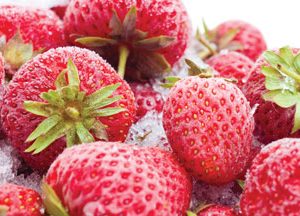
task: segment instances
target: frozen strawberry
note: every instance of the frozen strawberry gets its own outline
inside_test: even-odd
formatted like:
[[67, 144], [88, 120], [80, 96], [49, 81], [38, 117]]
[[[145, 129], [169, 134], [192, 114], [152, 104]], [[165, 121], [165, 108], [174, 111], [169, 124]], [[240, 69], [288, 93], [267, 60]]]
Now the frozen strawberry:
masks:
[[242, 54], [239, 53], [234, 51], [231, 51], [227, 52], [223, 52], [212, 57], [207, 60], [206, 63], [212, 67], [218, 72], [221, 77], [237, 80], [237, 84], [239, 88], [242, 88], [246, 82], [250, 75], [251, 70], [254, 64], [252, 60]]
[[146, 79], [150, 77], [155, 77], [170, 70], [183, 54], [186, 48], [191, 31], [191, 25], [185, 7], [180, 0], [145, 0], [141, 1], [121, 0], [72, 0], [68, 6], [64, 20], [66, 35], [72, 43], [79, 44], [96, 50], [115, 67], [118, 67], [118, 72], [123, 77], [126, 70], [126, 77], [132, 79]]
[[149, 83], [138, 83], [134, 82], [136, 83], [130, 83], [130, 86], [133, 92], [135, 97], [136, 109], [136, 114], [135, 121], [137, 121], [143, 117], [150, 111], [155, 111], [159, 113], [162, 112], [164, 102], [161, 94], [155, 91]]
[[45, 171], [66, 146], [71, 146], [75, 144], [92, 142], [96, 140], [124, 141], [135, 116], [134, 96], [128, 84], [120, 78], [110, 65], [94, 52], [84, 49], [73, 47], [52, 49], [45, 53], [39, 55], [21, 67], [9, 84], [4, 95], [4, 102], [1, 113], [3, 127], [10, 142], [31, 167], [40, 171]]
[[42, 200], [39, 194], [35, 191], [31, 189], [23, 187], [24, 186], [19, 186], [12, 184], [2, 184], [4, 185], [0, 185], [0, 215], [7, 216], [41, 216], [43, 215], [43, 211]]
[[245, 187], [241, 200], [241, 209], [244, 216], [261, 215], [261, 216], [278, 215], [288, 215], [295, 216], [300, 214], [300, 143], [299, 139], [285, 138], [272, 143], [263, 149], [255, 159], [252, 165], [248, 176], [246, 180]]
[[268, 51], [257, 61], [249, 79], [245, 85], [244, 92], [252, 107], [253, 106], [258, 105], [254, 115], [255, 119], [255, 129], [254, 133], [262, 143], [267, 144], [273, 141], [286, 137], [300, 137], [300, 117], [299, 90], [298, 86], [300, 83], [300, 60], [299, 49], [293, 49], [286, 47], [284, 47], [275, 52]]
[[219, 25], [214, 29], [210, 31], [204, 22], [205, 35], [196, 34], [198, 39], [206, 48], [201, 54], [203, 58], [207, 58], [211, 56], [216, 54], [222, 50], [229, 50], [236, 51], [248, 57], [254, 61], [261, 55], [261, 53], [267, 49], [267, 46], [262, 34], [257, 28], [250, 24], [243, 21], [237, 20], [230, 20]]
[[163, 124], [169, 141], [173, 149], [188, 170], [196, 177], [205, 182], [213, 184], [221, 184], [229, 182], [235, 179], [244, 169], [249, 157], [253, 129], [254, 125], [253, 118], [250, 107], [245, 97], [237, 86], [228, 82], [221, 78], [209, 78], [205, 79], [198, 76], [192, 76], [179, 81], [175, 85], [171, 90], [163, 110]]
[[[132, 216], [139, 215], [183, 215], [189, 206], [191, 191], [191, 185], [190, 180], [183, 167], [181, 167], [174, 156], [170, 153], [157, 148], [149, 147], [141, 147], [118, 143], [109, 143], [98, 142], [85, 145], [75, 146], [64, 151], [54, 162], [51, 166], [45, 178], [43, 186], [44, 202], [48, 212], [52, 215], [67, 215], [62, 212], [68, 212], [68, 216], [88, 215], [92, 216], [103, 215], [128, 215]], [[60, 203], [60, 210], [55, 212], [55, 204]]]
[[52, 11], [48, 10], [34, 9], [17, 6], [0, 6], [0, 51], [2, 52], [5, 59], [7, 73], [14, 74], [19, 67], [37, 54], [47, 50], [51, 48], [55, 48], [66, 44], [63, 32], [63, 23]]

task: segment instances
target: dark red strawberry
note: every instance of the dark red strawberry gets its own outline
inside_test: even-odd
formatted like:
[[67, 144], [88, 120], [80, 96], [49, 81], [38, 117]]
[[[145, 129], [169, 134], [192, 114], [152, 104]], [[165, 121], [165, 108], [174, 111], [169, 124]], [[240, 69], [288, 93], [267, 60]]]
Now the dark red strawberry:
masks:
[[57, 16], [52, 11], [48, 10], [34, 9], [17, 6], [1, 6], [0, 9], [0, 51], [2, 51], [5, 59], [6, 67], [8, 73], [14, 74], [19, 67], [38, 53], [45, 51], [51, 48], [55, 48], [66, 44], [63, 32], [63, 24]]
[[52, 49], [45, 53], [39, 55], [21, 67], [9, 84], [4, 95], [4, 103], [1, 112], [3, 127], [11, 143], [30, 166], [35, 169], [45, 171], [57, 156], [65, 147], [75, 144], [92, 142], [96, 140], [124, 141], [135, 116], [134, 96], [128, 84], [117, 75], [113, 68], [94, 52], [84, 49], [73, 47]]
[[237, 84], [239, 88], [242, 88], [246, 82], [250, 75], [251, 70], [254, 64], [252, 60], [242, 54], [239, 53], [234, 51], [231, 51], [227, 52], [222, 52], [210, 58], [205, 62], [212, 67], [218, 72], [221, 77], [228, 78], [236, 79], [238, 82]]
[[261, 55], [261, 53], [267, 49], [267, 46], [262, 34], [257, 28], [250, 24], [243, 21], [237, 20], [231, 20], [222, 23], [212, 30], [208, 29], [205, 23], [204, 24], [205, 33], [202, 37], [199, 33], [197, 36], [198, 40], [207, 48], [201, 53], [203, 58], [206, 58], [216, 54], [222, 50], [234, 50], [248, 57], [254, 61]]
[[164, 102], [161, 94], [160, 93], [155, 91], [149, 83], [130, 83], [130, 86], [134, 94], [135, 98], [136, 109], [137, 109], [136, 113], [135, 122], [139, 120], [147, 114], [147, 112], [151, 111], [155, 111], [159, 113], [162, 112]]
[[[175, 157], [170, 153], [157, 148], [143, 147], [118, 143], [110, 143], [99, 142], [86, 145], [75, 146], [64, 151], [54, 162], [51, 166], [46, 176], [42, 187], [45, 199], [44, 202], [48, 212], [52, 215], [67, 215], [62, 213], [67, 211], [69, 216], [90, 215], [90, 216], [105, 215], [151, 215], [155, 216], [166, 215], [183, 215], [189, 206], [191, 191], [191, 185], [190, 180], [187, 174], [177, 161]], [[60, 211], [54, 211], [54, 207], [55, 203], [60, 203]]]
[[35, 191], [31, 189], [23, 187], [24, 186], [19, 186], [12, 184], [2, 184], [4, 185], [0, 185], [0, 215], [7, 216], [40, 216], [44, 215], [43, 212], [42, 200], [39, 194]]
[[72, 0], [68, 6], [64, 20], [66, 34], [71, 42], [95, 49], [110, 62], [113, 66], [118, 67], [118, 72], [123, 77], [126, 70], [126, 77], [133, 79], [145, 79], [151, 77], [157, 76], [164, 72], [169, 71], [172, 66], [176, 63], [183, 54], [186, 48], [191, 31], [191, 25], [185, 8], [180, 0], [145, 0], [141, 1], [123, 0], [105, 0], [101, 1], [93, 0]]
[[255, 159], [252, 165], [248, 176], [246, 180], [245, 187], [241, 200], [241, 209], [244, 216], [261, 215], [261, 216], [278, 215], [288, 215], [295, 216], [300, 214], [300, 143], [299, 139], [285, 138], [272, 143], [263, 149]]
[[300, 137], [300, 106], [298, 105], [299, 97], [299, 91], [298, 86], [300, 83], [300, 65], [299, 67], [300, 61], [299, 49], [291, 49], [287, 47], [284, 47], [275, 52], [269, 51], [265, 52], [263, 56], [257, 61], [249, 79], [245, 85], [244, 92], [252, 107], [253, 106], [258, 105], [254, 115], [255, 119], [255, 128], [254, 135], [258, 136], [258, 140], [263, 143], [267, 144], [273, 141], [286, 137]]
[[195, 176], [201, 180], [213, 184], [221, 184], [229, 182], [235, 179], [244, 169], [248, 160], [249, 156], [252, 139], [252, 133], [254, 125], [253, 118], [250, 107], [245, 97], [237, 86], [220, 78], [211, 78], [205, 79], [197, 76], [189, 77], [177, 82], [171, 90], [163, 109], [163, 124], [169, 141], [174, 151], [179, 157], [187, 169]]

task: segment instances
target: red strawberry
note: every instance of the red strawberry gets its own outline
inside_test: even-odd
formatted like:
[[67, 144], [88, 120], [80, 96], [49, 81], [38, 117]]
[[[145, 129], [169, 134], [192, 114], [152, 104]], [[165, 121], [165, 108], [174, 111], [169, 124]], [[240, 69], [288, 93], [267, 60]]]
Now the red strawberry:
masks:
[[220, 78], [212, 78], [204, 79], [197, 76], [193, 76], [184, 79], [176, 83], [172, 89], [164, 106], [163, 115], [163, 124], [169, 141], [174, 151], [179, 157], [190, 172], [201, 180], [213, 184], [221, 184], [229, 182], [235, 179], [244, 169], [248, 160], [252, 139], [253, 123], [253, 119], [250, 108], [246, 99], [242, 93], [235, 85]]
[[149, 83], [130, 83], [130, 86], [133, 92], [135, 97], [135, 101], [137, 110], [135, 120], [136, 121], [140, 120], [143, 117], [150, 111], [157, 111], [158, 113], [162, 112], [164, 102], [161, 94], [155, 91]]
[[73, 47], [52, 49], [45, 53], [39, 55], [24, 65], [20, 69], [8, 86], [4, 96], [4, 103], [1, 112], [3, 127], [12, 145], [17, 148], [20, 154], [31, 167], [41, 171], [45, 171], [66, 146], [70, 146], [79, 143], [86, 143], [99, 140], [124, 141], [135, 116], [134, 96], [128, 84], [117, 75], [113, 68], [94, 52], [84, 49]]
[[65, 0], [63, 1], [51, 8], [51, 10], [55, 12], [62, 20], [64, 16], [68, 5], [70, 0]]
[[197, 215], [198, 216], [236, 216], [236, 215], [233, 209], [229, 207], [220, 205], [211, 205], [206, 208], [202, 209]]
[[[248, 57], [254, 61], [259, 57], [261, 53], [267, 49], [267, 46], [262, 34], [257, 28], [250, 24], [243, 21], [237, 20], [231, 20], [223, 23], [219, 25], [213, 30], [209, 30], [204, 22], [205, 36], [196, 35], [202, 44], [208, 48], [204, 53], [203, 51], [204, 57], [208, 57], [217, 53], [222, 50], [235, 50]], [[213, 46], [209, 45], [212, 41]]]
[[38, 53], [53, 48], [66, 45], [63, 32], [63, 24], [57, 16], [51, 10], [46, 10], [26, 8], [17, 6], [0, 6], [0, 39], [1, 37], [0, 49], [3, 53], [6, 63], [6, 68], [9, 73], [14, 74], [19, 67]]
[[237, 84], [239, 88], [242, 88], [250, 75], [251, 69], [253, 67], [254, 63], [247, 57], [242, 54], [239, 53], [234, 51], [230, 51], [228, 52], [223, 52], [212, 57], [207, 60], [206, 63], [212, 67], [218, 72], [221, 77], [228, 78], [233, 78], [237, 80], [238, 82]]
[[141, 1], [121, 0], [104, 0], [100, 1], [94, 0], [72, 0], [68, 6], [64, 20], [66, 34], [71, 42], [95, 49], [113, 65], [118, 66], [120, 75], [124, 76], [126, 67], [126, 77], [134, 79], [143, 79], [155, 76], [167, 71], [174, 65], [183, 54], [186, 49], [191, 30], [191, 25], [189, 21], [187, 13], [181, 0], [145, 0]]
[[9, 216], [42, 216], [43, 214], [42, 200], [39, 194], [35, 191], [31, 189], [23, 187], [24, 186], [19, 186], [12, 184], [2, 184], [4, 185], [0, 185], [0, 215]]
[[241, 200], [241, 209], [244, 216], [257, 215], [265, 216], [278, 215], [288, 215], [293, 216], [300, 215], [300, 143], [299, 139], [286, 138], [276, 141], [265, 147], [255, 159], [251, 167], [250, 172], [247, 178], [244, 191]]
[[285, 47], [276, 52], [268, 51], [257, 61], [249, 79], [245, 85], [244, 92], [251, 106], [258, 105], [258, 106], [254, 115], [256, 124], [254, 133], [262, 143], [267, 144], [273, 141], [286, 137], [300, 137], [300, 106], [298, 105], [299, 97], [298, 85], [300, 84], [300, 78], [299, 74], [300, 70], [298, 66], [300, 63], [299, 49], [292, 49]]
[[[66, 215], [61, 213], [67, 211], [69, 216], [90, 215], [128, 215], [132, 216], [139, 215], [183, 215], [189, 206], [191, 191], [191, 185], [190, 180], [185, 171], [180, 165], [172, 154], [158, 148], [142, 147], [117, 143], [108, 143], [99, 142], [86, 145], [75, 146], [64, 151], [54, 162], [51, 166], [45, 178], [45, 182], [42, 187], [45, 198], [44, 202], [48, 212], [52, 215]], [[55, 213], [52, 211], [54, 202], [50, 200], [57, 194], [57, 201], [61, 201], [61, 211]]]

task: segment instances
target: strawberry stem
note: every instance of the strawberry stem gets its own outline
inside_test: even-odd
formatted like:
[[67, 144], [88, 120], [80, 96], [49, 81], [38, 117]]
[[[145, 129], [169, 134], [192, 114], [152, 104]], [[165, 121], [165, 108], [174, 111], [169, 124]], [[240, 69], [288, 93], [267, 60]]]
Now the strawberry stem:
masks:
[[119, 58], [118, 73], [123, 79], [125, 75], [125, 73], [127, 60], [130, 52], [128, 48], [126, 47], [128, 46], [122, 45], [119, 48]]
[[198, 35], [198, 41], [209, 51], [212, 56], [217, 54], [217, 52], [210, 44], [202, 35]]

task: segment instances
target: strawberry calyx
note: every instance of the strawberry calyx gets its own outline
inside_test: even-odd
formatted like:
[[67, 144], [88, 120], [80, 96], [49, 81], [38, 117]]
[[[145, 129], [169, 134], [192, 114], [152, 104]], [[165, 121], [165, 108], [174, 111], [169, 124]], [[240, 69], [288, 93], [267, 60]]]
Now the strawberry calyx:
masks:
[[6, 216], [9, 209], [9, 207], [5, 205], [0, 205], [0, 216]]
[[264, 101], [270, 101], [276, 104], [280, 107], [285, 108], [290, 108], [295, 106], [296, 109], [294, 119], [294, 125], [291, 133], [297, 132], [300, 128], [300, 53], [295, 55], [290, 47], [284, 47], [279, 49], [279, 53], [277, 54], [272, 51], [267, 51], [262, 55], [269, 64], [269, 66], [262, 66], [262, 73], [265, 77], [265, 85], [267, 92], [263, 96]]
[[94, 37], [87, 37], [79, 35], [73, 35], [76, 37], [75, 42], [89, 48], [99, 48], [115, 46], [119, 49], [119, 57], [118, 72], [121, 77], [125, 77], [126, 65], [128, 59], [132, 54], [134, 60], [134, 64], [140, 76], [152, 77], [170, 71], [171, 67], [169, 63], [164, 56], [158, 52], [160, 50], [171, 45], [176, 38], [163, 35], [147, 38], [148, 33], [137, 29], [136, 27], [137, 19], [137, 10], [136, 6], [132, 6], [122, 22], [116, 11], [114, 10], [109, 26], [112, 30], [110, 34], [110, 38]]
[[31, 59], [35, 56], [41, 52], [39, 51], [34, 51], [34, 46], [30, 43], [25, 43], [22, 38], [20, 33], [18, 31], [10, 40], [6, 41], [5, 35], [0, 38], [0, 50], [2, 53], [5, 60], [6, 66], [6, 70], [10, 71], [11, 70], [15, 71], [19, 69], [24, 63]]
[[239, 185], [242, 190], [244, 190], [245, 186], [245, 181], [239, 179], [237, 180], [236, 181], [238, 185]]
[[121, 84], [122, 83], [118, 83], [106, 86], [87, 96], [85, 91], [80, 91], [80, 81], [77, 68], [71, 59], [68, 59], [67, 68], [62, 71], [58, 76], [55, 82], [56, 89], [41, 93], [40, 96], [45, 102], [29, 101], [24, 101], [24, 107], [27, 111], [40, 116], [46, 117], [29, 136], [25, 142], [34, 142], [31, 146], [24, 151], [27, 152], [31, 152], [34, 154], [38, 154], [44, 150], [56, 140], [62, 137], [66, 137], [67, 148], [75, 144], [95, 142], [94, 136], [100, 140], [108, 140], [108, 136], [106, 132], [106, 126], [96, 119], [98, 117], [108, 117], [127, 110], [121, 107], [106, 107], [120, 100], [123, 97], [119, 95], [112, 97], [112, 95]]
[[203, 21], [203, 25], [204, 33], [202, 34], [199, 29], [197, 30], [196, 35], [196, 39], [206, 48], [199, 53], [201, 59], [205, 60], [219, 53], [223, 50], [228, 50], [232, 51], [241, 50], [243, 49], [243, 45], [238, 42], [234, 41], [234, 39], [239, 32], [239, 29], [235, 29], [235, 28], [228, 30], [223, 36], [219, 36], [217, 33], [217, 29], [210, 30], [204, 20]]
[[43, 180], [41, 186], [43, 197], [42, 195], [44, 205], [46, 209], [46, 211], [49, 215], [62, 216], [69, 216], [67, 209], [64, 207], [61, 201], [52, 187]]
[[191, 211], [187, 211], [186, 214], [188, 216], [197, 216], [197, 214]]

